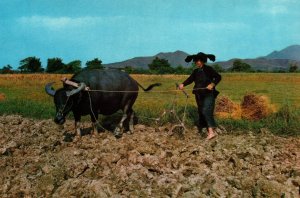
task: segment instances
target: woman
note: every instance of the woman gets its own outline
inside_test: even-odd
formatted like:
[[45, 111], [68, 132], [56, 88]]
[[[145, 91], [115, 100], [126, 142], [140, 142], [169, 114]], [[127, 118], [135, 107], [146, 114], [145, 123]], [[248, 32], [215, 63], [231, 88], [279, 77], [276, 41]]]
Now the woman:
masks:
[[195, 96], [198, 108], [199, 120], [199, 131], [201, 132], [203, 128], [207, 128], [208, 132], [207, 136], [207, 140], [213, 139], [217, 135], [214, 131], [216, 124], [213, 113], [214, 113], [215, 99], [219, 93], [214, 87], [219, 83], [221, 79], [221, 75], [216, 72], [212, 67], [206, 65], [207, 59], [210, 59], [211, 61], [215, 61], [215, 56], [211, 54], [207, 54], [200, 52], [200, 53], [186, 57], [185, 61], [188, 62], [193, 61], [197, 67], [193, 72], [183, 83], [179, 85], [179, 89], [183, 90], [182, 89], [193, 82], [195, 83], [193, 93]]

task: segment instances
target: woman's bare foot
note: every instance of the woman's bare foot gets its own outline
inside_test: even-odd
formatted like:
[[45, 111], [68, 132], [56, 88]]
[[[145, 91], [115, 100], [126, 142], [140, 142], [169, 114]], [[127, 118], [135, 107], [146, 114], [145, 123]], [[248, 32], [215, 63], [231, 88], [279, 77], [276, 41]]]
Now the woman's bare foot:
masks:
[[217, 136], [217, 133], [215, 133], [212, 127], [208, 127], [208, 134], [206, 140], [210, 140]]
[[206, 140], [210, 140], [216, 137], [218, 135], [215, 133], [209, 133], [206, 139]]

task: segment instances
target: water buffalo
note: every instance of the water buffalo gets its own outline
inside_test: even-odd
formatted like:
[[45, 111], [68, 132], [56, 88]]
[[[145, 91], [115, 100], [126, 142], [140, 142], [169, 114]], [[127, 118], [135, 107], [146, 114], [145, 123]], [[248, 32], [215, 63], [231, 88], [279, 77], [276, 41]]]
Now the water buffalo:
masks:
[[[133, 130], [133, 122], [134, 112], [132, 107], [138, 95], [139, 86], [145, 91], [150, 91], [153, 87], [161, 85], [157, 83], [151, 85], [145, 89], [135, 80], [126, 73], [115, 69], [103, 70], [93, 69], [95, 70], [84, 70], [72, 76], [70, 80], [63, 80], [63, 88], [55, 90], [51, 87], [54, 82], [46, 84], [45, 89], [46, 93], [54, 97], [54, 101], [56, 108], [56, 114], [54, 119], [55, 123], [63, 125], [66, 115], [72, 110], [75, 120], [75, 128], [78, 135], [81, 135], [81, 127], [79, 123], [82, 116], [90, 114], [94, 132], [99, 129], [96, 121], [98, 120], [98, 114], [110, 115], [121, 109], [123, 111], [123, 115], [118, 125], [113, 132], [116, 137], [122, 137], [123, 123], [128, 117], [129, 121], [129, 129], [131, 133]], [[93, 91], [95, 90], [106, 90], [104, 91]], [[87, 88], [91, 90], [87, 92]]]

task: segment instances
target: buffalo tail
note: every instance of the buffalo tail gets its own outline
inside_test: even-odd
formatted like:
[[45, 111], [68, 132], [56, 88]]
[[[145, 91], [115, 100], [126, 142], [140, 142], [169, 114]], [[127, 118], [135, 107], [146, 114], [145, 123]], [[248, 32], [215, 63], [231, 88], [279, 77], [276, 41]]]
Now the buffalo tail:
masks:
[[142, 85], [137, 82], [138, 86], [142, 88], [144, 91], [148, 91], [152, 89], [152, 88], [157, 86], [161, 86], [161, 83], [155, 83], [150, 85], [145, 89]]

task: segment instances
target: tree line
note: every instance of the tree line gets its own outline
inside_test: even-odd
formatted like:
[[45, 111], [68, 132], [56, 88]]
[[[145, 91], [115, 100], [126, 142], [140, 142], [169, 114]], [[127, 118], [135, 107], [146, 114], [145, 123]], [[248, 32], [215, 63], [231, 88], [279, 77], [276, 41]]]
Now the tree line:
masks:
[[[50, 58], [47, 60], [47, 64], [46, 68], [43, 68], [40, 59], [36, 57], [28, 57], [20, 61], [20, 65], [17, 70], [13, 70], [13, 68], [9, 65], [4, 66], [0, 70], [0, 74], [19, 73], [76, 73], [82, 70], [91, 69], [104, 69], [104, 67], [101, 60], [97, 58], [86, 62], [84, 67], [82, 67], [82, 62], [79, 60], [75, 60], [68, 63], [63, 63], [63, 60], [60, 58]], [[148, 66], [148, 68], [135, 68], [131, 66], [126, 66], [123, 68], [118, 68], [124, 71], [131, 74], [190, 74], [196, 67], [194, 62], [191, 67], [184, 67], [180, 65], [176, 67], [172, 67], [169, 62], [165, 59], [156, 57], [152, 61]], [[239, 59], [238, 59], [233, 62], [232, 67], [225, 69], [217, 64], [213, 64], [212, 66], [216, 71], [221, 72], [263, 72], [265, 71], [255, 70], [248, 64]], [[297, 64], [290, 64], [288, 71], [281, 70], [275, 72], [297, 72], [298, 68]]]
[[82, 62], [79, 60], [75, 60], [65, 64], [61, 58], [50, 58], [47, 60], [47, 64], [46, 68], [43, 68], [40, 59], [36, 57], [28, 57], [24, 59], [20, 61], [20, 65], [17, 70], [13, 70], [13, 68], [9, 65], [4, 66], [1, 70], [0, 68], [0, 73], [4, 74], [5, 73], [76, 73], [82, 70], [89, 69], [103, 69], [102, 61], [97, 58], [94, 59], [86, 62], [85, 67], [82, 68]]

